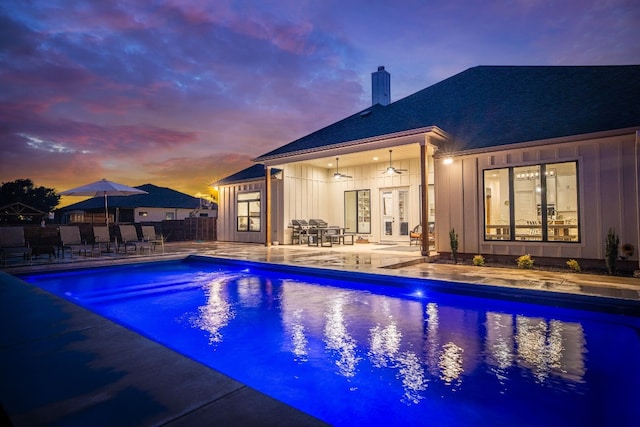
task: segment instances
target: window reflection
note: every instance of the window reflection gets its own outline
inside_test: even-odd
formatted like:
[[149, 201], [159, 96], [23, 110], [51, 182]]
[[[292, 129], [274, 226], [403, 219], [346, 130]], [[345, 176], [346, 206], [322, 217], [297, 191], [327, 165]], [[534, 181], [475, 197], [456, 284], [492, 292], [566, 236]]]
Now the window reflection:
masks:
[[506, 370], [512, 366], [514, 362], [514, 356], [513, 352], [514, 346], [513, 327], [513, 317], [509, 315], [497, 313], [487, 313], [485, 325], [486, 331], [486, 339], [485, 343], [487, 350], [487, 362], [499, 381], [502, 383], [506, 380]]
[[356, 352], [356, 342], [347, 331], [347, 327], [343, 312], [343, 309], [346, 303], [346, 294], [340, 294], [330, 302], [326, 316], [326, 322], [324, 332], [325, 338], [325, 342], [327, 349], [332, 350], [338, 355], [338, 360], [335, 362], [338, 367], [340, 374], [346, 377], [354, 377], [357, 365], [360, 360]]
[[464, 371], [462, 364], [463, 360], [462, 354], [465, 350], [452, 342], [448, 342], [443, 346], [438, 365], [440, 368], [440, 377], [446, 384], [451, 384], [456, 380], [458, 380], [458, 385], [461, 378], [461, 376]]
[[198, 308], [199, 312], [199, 316], [194, 321], [197, 327], [209, 333], [209, 344], [219, 343], [223, 341], [223, 337], [221, 330], [234, 318], [235, 314], [230, 303], [227, 301], [226, 288], [227, 282], [234, 279], [236, 275], [221, 275], [212, 279], [205, 284], [206, 304]]
[[[537, 382], [544, 383], [556, 376], [579, 383], [584, 375], [585, 340], [581, 325], [552, 319], [536, 318], [505, 313], [472, 311], [430, 303], [424, 304], [371, 294], [363, 294], [335, 288], [315, 288], [302, 283], [286, 282], [283, 286], [281, 301], [283, 323], [287, 338], [286, 348], [300, 364], [330, 353], [338, 374], [350, 380], [359, 375], [363, 360], [367, 359], [372, 369], [392, 370], [402, 390], [401, 400], [407, 404], [416, 404], [427, 395], [430, 381], [439, 381], [457, 391], [464, 386], [464, 378], [488, 370], [507, 389], [514, 368], [525, 369]], [[313, 343], [321, 344], [316, 349]]]

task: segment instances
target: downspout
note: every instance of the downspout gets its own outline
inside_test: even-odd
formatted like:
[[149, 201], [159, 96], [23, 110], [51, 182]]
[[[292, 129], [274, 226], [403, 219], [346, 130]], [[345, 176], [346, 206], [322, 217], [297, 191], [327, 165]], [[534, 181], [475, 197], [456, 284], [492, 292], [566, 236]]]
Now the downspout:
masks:
[[420, 155], [421, 203], [422, 203], [421, 210], [421, 217], [420, 222], [422, 226], [421, 239], [421, 256], [429, 256], [429, 237], [428, 233], [429, 229], [428, 218], [428, 180], [427, 155], [426, 156], [427, 146], [426, 141], [428, 137], [425, 137], [425, 141], [420, 141]]
[[271, 168], [265, 165], [265, 178], [266, 182], [265, 189], [265, 197], [266, 201], [265, 214], [265, 246], [271, 246], [271, 175]]

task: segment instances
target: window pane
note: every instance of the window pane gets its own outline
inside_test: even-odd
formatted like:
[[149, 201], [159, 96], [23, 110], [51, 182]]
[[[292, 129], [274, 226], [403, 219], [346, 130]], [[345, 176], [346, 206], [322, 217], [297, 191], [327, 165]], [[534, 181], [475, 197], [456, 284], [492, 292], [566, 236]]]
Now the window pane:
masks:
[[516, 233], [516, 240], [532, 240], [537, 241], [542, 240], [542, 222], [541, 199], [541, 185], [540, 168], [538, 165], [514, 168], [514, 214]]
[[485, 220], [485, 240], [510, 240], [510, 212], [509, 189], [509, 173], [508, 169], [497, 169], [495, 170], [484, 170], [484, 198]]
[[242, 193], [238, 194], [237, 199], [239, 201], [256, 200], [260, 200], [260, 192], [244, 192], [246, 193]]
[[357, 230], [357, 204], [356, 191], [345, 191], [344, 196], [344, 224], [347, 230], [355, 232]]
[[547, 200], [554, 200], [554, 209], [552, 214], [548, 219], [548, 237], [550, 241], [579, 241], [578, 215], [577, 168], [576, 162], [569, 162], [567, 163], [549, 164], [546, 166], [547, 188]]
[[357, 192], [358, 208], [358, 217], [357, 230], [354, 230], [360, 233], [371, 233], [370, 201], [370, 190], [360, 190]]
[[237, 205], [237, 215], [240, 216], [248, 216], [249, 214], [249, 207], [248, 203], [244, 202], [238, 202]]
[[248, 218], [246, 217], [238, 217], [238, 231], [248, 231]]
[[249, 209], [249, 215], [252, 216], [260, 216], [260, 201], [253, 201], [248, 203]]
[[260, 217], [251, 217], [249, 220], [249, 231], [260, 231]]

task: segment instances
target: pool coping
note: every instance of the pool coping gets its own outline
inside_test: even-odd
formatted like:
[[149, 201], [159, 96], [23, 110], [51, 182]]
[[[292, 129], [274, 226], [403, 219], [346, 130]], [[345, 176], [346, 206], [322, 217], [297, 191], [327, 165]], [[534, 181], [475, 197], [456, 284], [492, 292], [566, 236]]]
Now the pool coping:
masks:
[[200, 260], [204, 262], [209, 262], [213, 260], [235, 265], [244, 264], [249, 264], [268, 270], [282, 271], [283, 267], [292, 272], [301, 273], [316, 273], [321, 270], [323, 276], [349, 280], [363, 279], [386, 286], [397, 286], [388, 282], [388, 278], [396, 278], [403, 281], [429, 287], [436, 291], [445, 293], [522, 302], [532, 304], [548, 305], [590, 311], [595, 311], [635, 317], [640, 317], [640, 301], [621, 298], [571, 293], [552, 290], [526, 289], [493, 285], [484, 283], [466, 283], [450, 280], [403, 276], [392, 270], [384, 269], [374, 272], [343, 270], [336, 270], [328, 267], [312, 266], [306, 266], [258, 261], [240, 260], [232, 258], [215, 256], [189, 255], [185, 259]]

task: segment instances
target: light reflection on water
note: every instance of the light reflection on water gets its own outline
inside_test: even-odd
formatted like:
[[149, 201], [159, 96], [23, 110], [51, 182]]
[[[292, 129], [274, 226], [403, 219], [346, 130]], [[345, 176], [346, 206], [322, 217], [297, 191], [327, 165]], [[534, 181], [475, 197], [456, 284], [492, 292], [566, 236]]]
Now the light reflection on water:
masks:
[[[310, 348], [310, 338], [324, 342], [324, 350], [321, 355], [331, 361], [335, 373], [347, 379], [357, 376], [363, 358], [374, 369], [392, 370], [404, 393], [399, 398], [407, 404], [417, 404], [423, 398], [429, 382], [438, 379], [454, 390], [463, 387], [464, 378], [485, 366], [500, 384], [506, 385], [514, 367], [523, 368], [539, 383], [543, 384], [551, 376], [578, 383], [582, 381], [585, 371], [584, 357], [586, 341], [580, 324], [549, 319], [494, 312], [470, 312], [429, 302], [406, 300], [365, 292], [359, 292], [289, 280], [282, 280], [278, 296], [284, 348], [297, 363], [309, 363], [310, 354], [317, 358], [319, 353]], [[238, 309], [258, 309], [267, 299], [272, 306], [274, 295], [264, 295], [260, 279], [237, 274], [218, 275], [205, 283], [206, 304], [198, 308], [200, 315], [194, 325], [208, 332], [210, 345], [224, 341], [223, 331], [233, 320]], [[273, 291], [273, 284], [269, 280], [267, 294]], [[357, 389], [356, 383], [352, 383], [351, 390]], [[479, 331], [483, 327], [484, 337]]]
[[231, 304], [226, 296], [226, 286], [229, 281], [237, 277], [235, 274], [229, 275], [224, 274], [220, 275], [216, 274], [211, 278], [201, 277], [197, 279], [204, 282], [203, 288], [206, 296], [206, 304], [198, 307], [199, 315], [193, 321], [194, 326], [209, 333], [209, 344], [218, 343], [223, 342], [223, 337], [221, 329], [228, 325], [235, 315]]
[[339, 282], [331, 279], [263, 272], [256, 274], [231, 268], [197, 269], [195, 274], [181, 264], [184, 270], [159, 273], [141, 268], [113, 277], [87, 272], [85, 281], [73, 286], [65, 275], [57, 275], [47, 289], [64, 296], [71, 291], [74, 300], [245, 383], [335, 425], [374, 424], [383, 420], [386, 425], [563, 425], [640, 425], [632, 403], [637, 401], [640, 370], [634, 362], [640, 354], [638, 323], [605, 315], [515, 303], [433, 293], [426, 286], [422, 296], [410, 289]]

